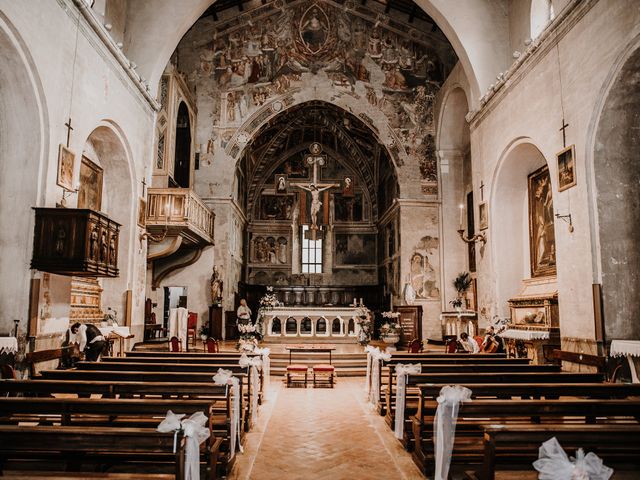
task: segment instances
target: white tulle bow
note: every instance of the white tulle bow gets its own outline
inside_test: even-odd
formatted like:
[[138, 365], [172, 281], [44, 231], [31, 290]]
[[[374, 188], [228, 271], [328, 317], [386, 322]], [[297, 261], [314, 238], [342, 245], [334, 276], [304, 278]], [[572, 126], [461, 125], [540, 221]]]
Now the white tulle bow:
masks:
[[262, 358], [263, 377], [263, 381], [265, 388], [264, 394], [267, 394], [266, 388], [270, 383], [270, 348], [266, 347], [262, 348], [255, 348], [254, 353], [261, 356]]
[[604, 465], [602, 460], [591, 451], [585, 455], [583, 449], [578, 449], [575, 459], [568, 456], [556, 438], [552, 437], [541, 445], [539, 452], [539, 459], [533, 463], [534, 468], [539, 472], [539, 480], [608, 480], [614, 472], [611, 468]]
[[365, 386], [365, 390], [368, 396], [370, 395], [371, 387], [370, 379], [371, 379], [372, 354], [376, 347], [370, 346], [372, 345], [368, 345], [363, 349], [367, 355], [366, 377]]
[[387, 362], [391, 360], [391, 354], [385, 351], [381, 351], [377, 346], [371, 350], [370, 354], [372, 359], [371, 364], [371, 381], [372, 387], [370, 391], [370, 401], [375, 407], [380, 399], [380, 384], [381, 366], [381, 361], [385, 361]]
[[176, 450], [176, 443], [177, 435], [181, 430], [186, 438], [185, 461], [185, 480], [199, 480], [200, 476], [200, 444], [209, 438], [210, 432], [206, 425], [209, 420], [203, 412], [197, 412], [187, 418], [182, 414], [175, 414], [169, 410], [166, 415], [164, 420], [158, 425], [157, 430], [164, 433], [174, 431], [174, 454]]
[[240, 396], [239, 379], [233, 376], [233, 372], [232, 371], [220, 368], [213, 378], [214, 383], [218, 385], [232, 386], [233, 399], [231, 413], [230, 438], [230, 455], [231, 459], [235, 455], [236, 444], [241, 453], [243, 450], [240, 440], [240, 424], [241, 420], [240, 415]]
[[417, 374], [421, 373], [422, 364], [398, 364], [396, 367], [396, 400], [394, 433], [397, 439], [403, 439], [404, 429], [404, 417], [406, 393], [406, 376], [409, 374]]
[[438, 406], [434, 420], [435, 478], [435, 480], [447, 480], [455, 436], [456, 426], [460, 402], [470, 401], [472, 393], [470, 389], [459, 385], [454, 386], [446, 386], [442, 388], [437, 399]]
[[258, 415], [259, 380], [259, 374], [258, 370], [261, 368], [263, 363], [260, 357], [257, 356], [253, 357], [249, 357], [245, 354], [242, 354], [239, 360], [239, 365], [244, 368], [250, 368], [249, 372], [251, 385], [251, 425], [253, 425]]

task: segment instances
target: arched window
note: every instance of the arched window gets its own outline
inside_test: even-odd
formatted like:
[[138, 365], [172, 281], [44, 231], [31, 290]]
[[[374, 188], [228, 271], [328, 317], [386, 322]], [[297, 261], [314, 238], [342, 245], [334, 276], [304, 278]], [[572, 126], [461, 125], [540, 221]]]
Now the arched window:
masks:
[[532, 0], [531, 7], [531, 38], [534, 39], [538, 37], [547, 26], [555, 17], [554, 8], [553, 10], [552, 0]]
[[281, 333], [281, 320], [277, 317], [272, 320], [272, 324], [271, 333], [274, 335], [280, 335]]

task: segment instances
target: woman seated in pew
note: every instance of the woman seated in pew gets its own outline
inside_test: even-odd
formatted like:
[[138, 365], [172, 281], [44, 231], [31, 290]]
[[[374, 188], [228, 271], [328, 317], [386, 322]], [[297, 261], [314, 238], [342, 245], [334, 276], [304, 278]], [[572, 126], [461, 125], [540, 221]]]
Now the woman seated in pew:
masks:
[[478, 344], [474, 338], [469, 336], [465, 331], [460, 334], [460, 340], [456, 343], [458, 343], [458, 351], [461, 353], [470, 353], [474, 354], [480, 352], [480, 348]]
[[483, 341], [480, 347], [482, 352], [491, 353], [504, 353], [505, 351], [504, 341], [500, 336], [496, 334], [493, 326], [490, 326], [487, 330]]

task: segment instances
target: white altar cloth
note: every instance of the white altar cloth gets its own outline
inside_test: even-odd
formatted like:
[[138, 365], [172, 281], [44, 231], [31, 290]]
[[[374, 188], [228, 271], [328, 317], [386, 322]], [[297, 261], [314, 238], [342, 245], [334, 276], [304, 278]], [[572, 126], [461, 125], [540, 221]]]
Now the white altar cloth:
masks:
[[533, 340], [547, 340], [551, 337], [548, 331], [532, 330], [508, 329], [503, 332], [499, 334], [502, 338], [530, 341]]
[[105, 338], [109, 336], [112, 333], [118, 336], [126, 338], [131, 336], [131, 333], [129, 327], [123, 326], [108, 326], [104, 327], [99, 327], [100, 331]]
[[610, 356], [615, 357], [631, 355], [631, 356], [640, 357], [640, 340], [612, 340], [610, 347]]
[[0, 337], [0, 354], [11, 353], [16, 353], [18, 349], [18, 345], [16, 337]]
[[169, 322], [169, 338], [176, 336], [180, 340], [183, 352], [187, 350], [187, 334], [188, 314], [188, 310], [185, 308], [179, 307], [181, 308], [174, 308], [170, 309]]

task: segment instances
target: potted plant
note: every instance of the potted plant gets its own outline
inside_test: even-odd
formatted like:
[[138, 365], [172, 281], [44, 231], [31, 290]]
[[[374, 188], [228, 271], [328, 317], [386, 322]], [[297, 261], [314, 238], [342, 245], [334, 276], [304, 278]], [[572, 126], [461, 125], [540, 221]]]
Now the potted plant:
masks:
[[380, 327], [381, 339], [386, 343], [392, 345], [397, 343], [400, 339], [399, 331], [400, 327], [398, 320], [400, 313], [398, 312], [387, 311], [382, 313], [382, 317], [385, 319], [385, 323]]
[[453, 285], [457, 292], [457, 298], [449, 303], [457, 310], [462, 310], [460, 309], [466, 308], [466, 293], [472, 284], [472, 280], [471, 276], [469, 272], [462, 272], [457, 275], [453, 282]]
[[206, 324], [202, 324], [198, 332], [199, 335], [203, 342], [203, 343], [206, 342], [206, 341], [209, 336], [209, 329], [207, 325]]

